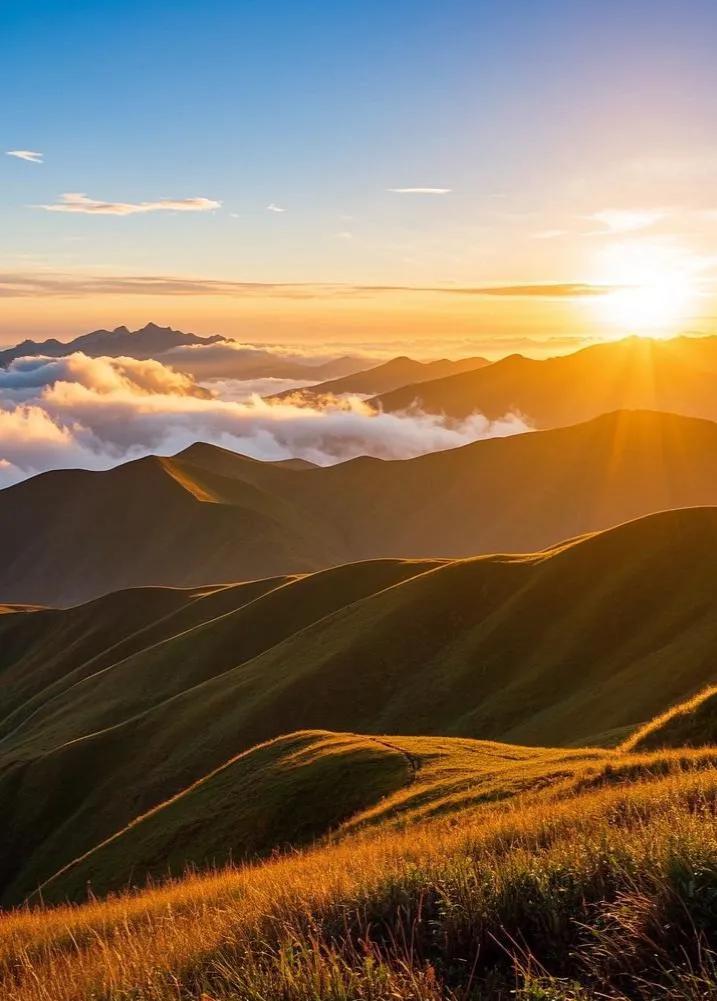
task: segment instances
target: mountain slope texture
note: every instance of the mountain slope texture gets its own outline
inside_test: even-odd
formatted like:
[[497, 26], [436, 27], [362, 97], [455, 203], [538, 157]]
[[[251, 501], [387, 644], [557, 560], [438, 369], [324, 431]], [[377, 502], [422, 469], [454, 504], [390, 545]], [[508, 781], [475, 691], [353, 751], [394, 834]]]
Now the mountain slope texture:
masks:
[[[717, 623], [714, 567], [717, 556], [717, 508], [697, 508], [660, 513], [537, 554], [436, 561], [370, 561], [312, 574], [205, 590], [146, 589], [143, 593], [122, 592], [70, 610], [14, 610], [0, 616], [2, 699], [0, 729], [0, 806], [7, 821], [0, 836], [0, 884], [5, 902], [15, 902], [76, 859], [196, 783], [206, 783], [172, 807], [181, 814], [161, 829], [192, 828], [193, 796], [225, 797], [224, 780], [242, 774], [242, 752], [291, 732], [313, 730], [366, 734], [421, 733], [548, 747], [615, 746], [640, 725], [713, 682]], [[355, 788], [365, 809], [378, 788], [385, 792], [405, 773], [405, 764], [371, 745], [379, 771]], [[236, 779], [246, 805], [236, 804], [236, 854], [263, 849], [240, 834], [251, 821], [251, 786]], [[325, 819], [328, 828], [343, 819], [339, 796], [331, 795], [338, 813]], [[156, 835], [146, 825], [132, 834], [151, 845]], [[404, 748], [410, 761], [426, 751]], [[151, 850], [142, 863], [154, 872]]]
[[48, 472], [0, 492], [0, 524], [6, 526], [0, 570], [0, 602], [67, 605], [114, 590], [148, 584], [198, 586], [310, 571], [348, 562], [385, 557], [463, 557], [482, 553], [533, 551], [571, 537], [663, 509], [717, 503], [717, 423], [650, 412], [617, 412], [574, 427], [484, 440], [464, 447], [397, 462], [361, 458], [329, 467], [262, 462], [200, 443], [171, 458], [147, 457], [104, 472], [69, 470]]

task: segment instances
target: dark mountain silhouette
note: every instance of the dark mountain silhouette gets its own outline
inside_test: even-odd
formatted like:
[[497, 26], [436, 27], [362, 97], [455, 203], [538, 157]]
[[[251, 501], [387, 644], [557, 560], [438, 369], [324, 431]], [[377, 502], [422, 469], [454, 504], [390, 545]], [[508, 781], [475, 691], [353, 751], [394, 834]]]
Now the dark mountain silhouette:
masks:
[[93, 357], [132, 357], [140, 360], [157, 358], [198, 378], [262, 378], [271, 377], [318, 381], [355, 372], [371, 364], [370, 360], [353, 356], [344, 356], [314, 365], [310, 357], [304, 362], [258, 346], [238, 345], [233, 339], [218, 335], [204, 336], [184, 332], [150, 322], [140, 329], [131, 332], [125, 325], [112, 330], [100, 329], [77, 337], [67, 342], [62, 342], [54, 338], [40, 342], [26, 340], [12, 347], [0, 351], [0, 367], [7, 367], [15, 358], [40, 356], [63, 357], [79, 351]]
[[181, 345], [207, 345], [220, 343], [227, 340], [219, 335], [204, 337], [191, 333], [186, 333], [167, 327], [162, 327], [150, 322], [141, 329], [131, 331], [124, 325], [111, 330], [101, 329], [79, 336], [68, 342], [61, 342], [54, 338], [41, 342], [26, 340], [11, 348], [0, 351], [0, 366], [5, 367], [16, 358], [35, 356], [63, 357], [74, 352], [82, 352], [92, 357], [103, 356], [111, 357], [126, 356], [141, 359], [153, 358]]

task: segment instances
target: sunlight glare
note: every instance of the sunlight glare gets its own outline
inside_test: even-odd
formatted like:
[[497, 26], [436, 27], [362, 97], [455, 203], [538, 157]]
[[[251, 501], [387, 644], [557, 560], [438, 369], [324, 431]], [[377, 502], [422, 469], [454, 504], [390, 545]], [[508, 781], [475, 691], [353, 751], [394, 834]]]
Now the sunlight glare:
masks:
[[695, 263], [681, 250], [673, 246], [637, 241], [612, 245], [603, 251], [600, 262], [600, 282], [620, 287], [605, 296], [596, 304], [601, 320], [619, 329], [617, 335], [636, 334], [663, 337], [671, 336], [686, 324], [698, 293], [695, 277]]

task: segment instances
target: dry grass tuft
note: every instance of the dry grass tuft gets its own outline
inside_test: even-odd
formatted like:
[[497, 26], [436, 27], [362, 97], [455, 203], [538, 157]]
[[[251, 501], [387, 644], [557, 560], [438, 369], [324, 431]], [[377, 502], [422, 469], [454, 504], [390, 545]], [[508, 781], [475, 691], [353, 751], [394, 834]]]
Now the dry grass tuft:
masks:
[[713, 952], [717, 930], [717, 773], [712, 752], [615, 758], [611, 774], [606, 764], [561, 786], [396, 829], [374, 826], [336, 843], [260, 864], [177, 881], [136, 894], [75, 906], [17, 911], [0, 918], [0, 980], [6, 1001], [190, 1001], [276, 1001], [429, 1001], [519, 997], [524, 1001], [612, 998], [697, 1000], [717, 994]]

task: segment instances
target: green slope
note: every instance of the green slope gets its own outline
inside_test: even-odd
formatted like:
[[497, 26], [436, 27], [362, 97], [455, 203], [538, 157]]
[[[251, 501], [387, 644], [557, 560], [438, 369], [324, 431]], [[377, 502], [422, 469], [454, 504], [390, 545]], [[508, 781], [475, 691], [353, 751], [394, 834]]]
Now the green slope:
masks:
[[[442, 562], [382, 561], [351, 565], [254, 589], [260, 593], [229, 589], [189, 600], [188, 609], [221, 600], [238, 606], [183, 629], [188, 611], [176, 610], [179, 632], [159, 638], [162, 628], [171, 632], [172, 614], [147, 634], [153, 641], [114, 661], [111, 648], [94, 654], [100, 660], [75, 664], [59, 654], [52, 680], [43, 674], [41, 688], [0, 722], [0, 805], [9, 821], [0, 837], [0, 881], [9, 900], [27, 886], [17, 868], [20, 857], [37, 882], [250, 747], [296, 729], [327, 729], [377, 734], [394, 732], [452, 735], [546, 746], [566, 746], [613, 740], [713, 681], [717, 620], [713, 570], [717, 557], [717, 508], [668, 511], [533, 556], [501, 556]], [[60, 613], [43, 638], [27, 634], [27, 622], [44, 613], [9, 613], [5, 633], [21, 664], [38, 644], [48, 650], [69, 611]], [[23, 673], [8, 663], [3, 673]]]
[[118, 592], [67, 610], [48, 609], [28, 610], [17, 608], [14, 615], [0, 618], [0, 678], [2, 682], [2, 736], [41, 706], [45, 706], [64, 689], [139, 650], [144, 650], [166, 638], [179, 635], [192, 627], [234, 609], [295, 578], [283, 577], [266, 579], [225, 587], [209, 587], [196, 589], [142, 588]]
[[560, 750], [522, 747], [456, 738], [373, 736], [306, 731], [280, 737], [242, 753], [175, 797], [146, 814], [51, 877], [41, 888], [42, 900], [82, 899], [90, 885], [94, 893], [100, 894], [195, 869], [205, 869], [262, 856], [277, 848], [297, 847], [327, 833], [340, 838], [368, 828], [404, 825], [483, 803], [493, 803], [530, 790], [541, 790], [571, 778], [598, 774], [615, 755], [601, 750]]
[[573, 427], [480, 441], [465, 447], [398, 462], [364, 458], [321, 469], [260, 462], [200, 444], [171, 459], [146, 458], [106, 472], [63, 471], [45, 474], [0, 492], [0, 522], [14, 526], [4, 539], [0, 575], [0, 601], [68, 605], [115, 589], [154, 584], [191, 586], [305, 572], [343, 563], [386, 557], [458, 557], [501, 551], [534, 551], [567, 538], [666, 508], [717, 503], [717, 423], [648, 412], [619, 412]]
[[168, 802], [145, 815], [57, 875], [42, 887], [43, 900], [83, 897], [88, 883], [97, 894], [126, 887], [131, 881], [137, 885], [172, 874], [181, 875], [190, 867], [201, 869], [249, 859], [285, 847], [302, 845], [326, 833], [356, 812], [364, 810], [410, 781], [411, 767], [405, 753], [375, 738], [313, 731], [283, 736], [239, 755]]
[[305, 731], [283, 736], [246, 751], [70, 863], [44, 883], [31, 901], [83, 900], [90, 888], [96, 896], [194, 872], [255, 860], [279, 849], [295, 849], [319, 838], [336, 842], [357, 834], [371, 836], [378, 830], [402, 829], [444, 817], [464, 818], [467, 810], [488, 809], [517, 797], [526, 803], [550, 795], [556, 800], [623, 781], [715, 768], [716, 750], [645, 755], [598, 749], [543, 749], [459, 738], [381, 736]]

